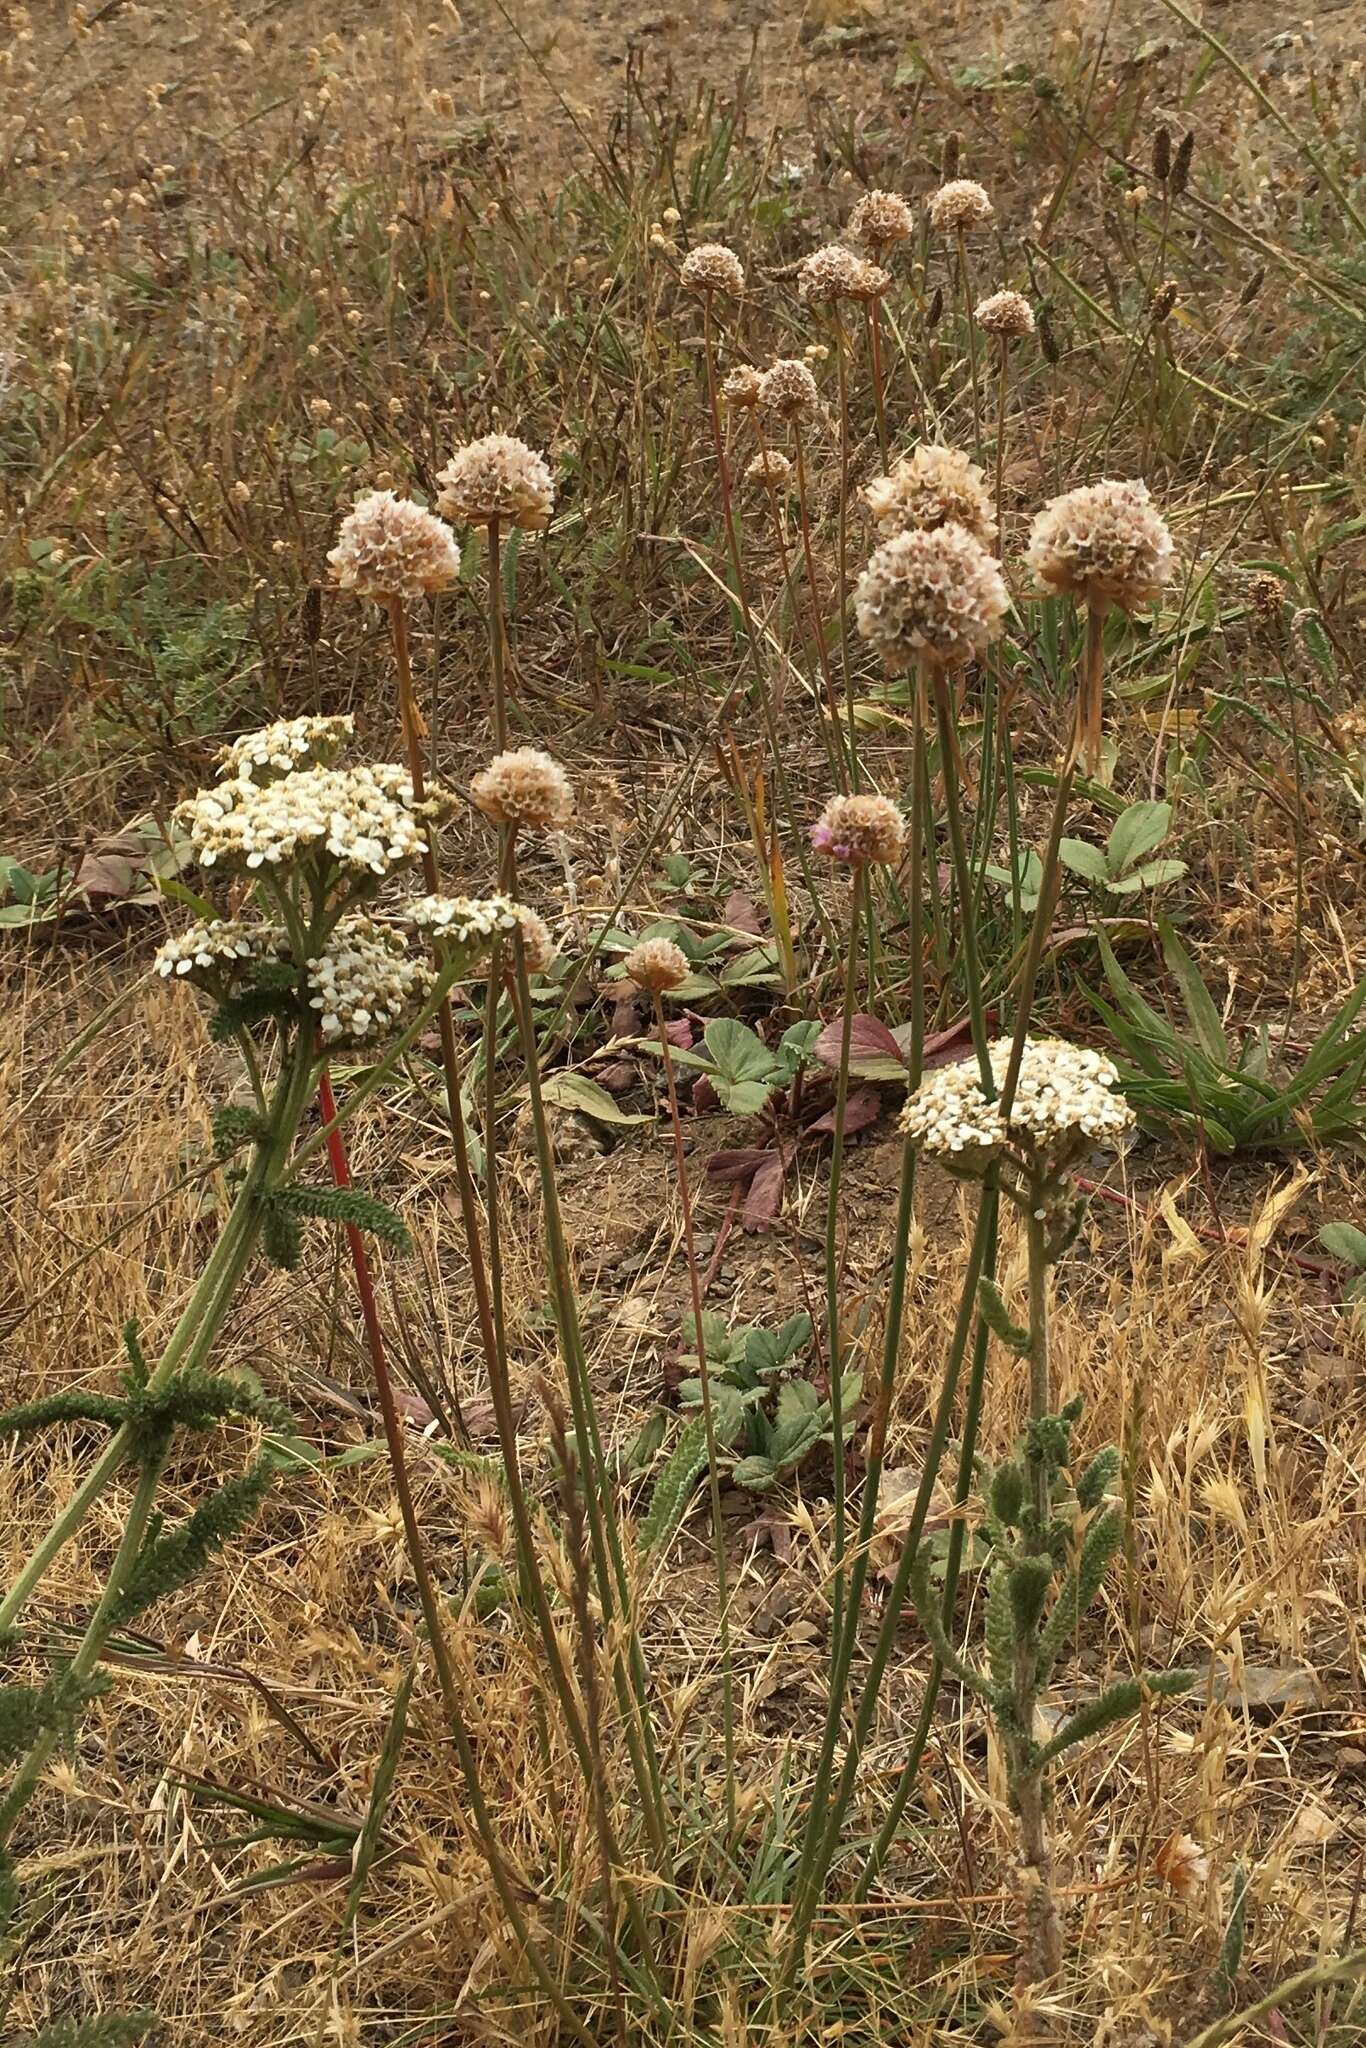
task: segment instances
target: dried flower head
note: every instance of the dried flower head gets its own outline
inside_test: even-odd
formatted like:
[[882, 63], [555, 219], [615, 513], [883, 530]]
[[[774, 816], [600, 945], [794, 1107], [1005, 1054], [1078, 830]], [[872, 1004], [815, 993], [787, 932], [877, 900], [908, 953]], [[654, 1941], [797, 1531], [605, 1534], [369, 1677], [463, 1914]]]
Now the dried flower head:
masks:
[[321, 954], [307, 965], [310, 1007], [318, 1014], [318, 1031], [325, 1045], [357, 1044], [383, 1036], [400, 1024], [405, 1014], [424, 999], [435, 977], [430, 960], [410, 955], [401, 934], [362, 915], [339, 919]]
[[493, 433], [459, 448], [438, 475], [438, 509], [448, 518], [462, 525], [498, 523], [530, 531], [546, 528], [554, 506], [554, 483], [546, 459], [518, 438]]
[[545, 974], [557, 957], [557, 948], [549, 926], [537, 913], [525, 906], [518, 906], [516, 920], [521, 936], [524, 965], [528, 976]]
[[954, 178], [939, 187], [928, 199], [928, 209], [932, 226], [943, 233], [958, 234], [990, 222], [995, 215], [991, 201], [984, 187], [972, 180]]
[[1028, 300], [1014, 290], [1001, 290], [980, 301], [974, 309], [974, 317], [982, 330], [1006, 342], [1028, 337], [1036, 331], [1034, 315]]
[[214, 993], [224, 993], [244, 977], [250, 978], [250, 967], [261, 961], [280, 958], [288, 953], [288, 940], [283, 928], [235, 919], [226, 919], [198, 924], [164, 942], [155, 955], [154, 966], [162, 978], [185, 978]]
[[803, 302], [814, 305], [833, 303], [845, 298], [863, 297], [863, 273], [866, 267], [864, 259], [841, 244], [829, 244], [812, 251], [800, 264], [798, 272], [798, 293]]
[[791, 476], [792, 464], [784, 454], [777, 450], [763, 449], [751, 459], [744, 473], [746, 481], [762, 485], [771, 489], [778, 489], [785, 485]]
[[739, 259], [729, 248], [717, 243], [702, 243], [690, 250], [680, 267], [681, 282], [690, 289], [708, 295], [719, 291], [731, 296], [741, 296], [744, 288], [744, 271]]
[[460, 557], [454, 537], [442, 520], [412, 501], [383, 489], [360, 498], [341, 524], [337, 541], [327, 558], [341, 587], [374, 600], [408, 599], [449, 587], [459, 575]]
[[724, 404], [733, 409], [747, 409], [759, 405], [763, 375], [753, 366], [741, 366], [731, 371], [724, 380], [721, 387], [721, 396]]
[[1262, 625], [1278, 624], [1282, 616], [1285, 594], [1285, 589], [1280, 579], [1273, 574], [1264, 571], [1253, 574], [1248, 585], [1248, 597], [1253, 614]]
[[1126, 611], [1156, 599], [1172, 573], [1174, 557], [1170, 531], [1153, 505], [1145, 482], [1104, 480], [1097, 484], [1080, 487], [1052, 500], [1035, 516], [1024, 560], [1042, 587], [1100, 608], [1113, 604]]
[[1187, 1899], [1198, 1897], [1209, 1880], [1211, 1869], [1211, 1857], [1188, 1833], [1172, 1834], [1157, 1852], [1153, 1864], [1154, 1873], [1174, 1892]]
[[997, 523], [982, 469], [961, 450], [922, 442], [909, 457], [896, 462], [889, 475], [875, 479], [865, 490], [864, 499], [878, 524], [886, 531], [913, 529], [930, 530], [953, 522], [963, 527], [989, 550], [996, 539]]
[[833, 859], [855, 866], [875, 863], [891, 866], [898, 864], [904, 850], [906, 831], [900, 811], [892, 801], [875, 793], [831, 797], [810, 833], [813, 848]]
[[453, 799], [431, 784], [423, 801], [417, 801], [407, 770], [395, 764], [349, 768], [318, 767], [302, 769], [264, 786], [241, 777], [200, 792], [177, 807], [174, 819], [186, 829], [198, 864], [255, 870], [264, 867], [286, 869], [300, 859], [323, 854], [346, 872], [380, 877], [418, 858], [427, 848], [426, 823], [449, 812]]
[[[1134, 1126], [1133, 1112], [1118, 1090], [1119, 1072], [1103, 1054], [1055, 1038], [1027, 1039], [1007, 1123], [996, 1101], [986, 1100], [976, 1058], [940, 1068], [926, 1075], [901, 1112], [902, 1130], [926, 1152], [947, 1160], [969, 1161], [1008, 1144], [1050, 1172], [1060, 1171], [1081, 1145], [1100, 1143], [1115, 1149]], [[998, 1090], [1010, 1065], [1011, 1041], [1002, 1038], [991, 1046], [988, 1057]]]
[[476, 807], [494, 822], [537, 831], [556, 832], [566, 828], [573, 814], [573, 791], [563, 769], [550, 755], [539, 749], [527, 747], [499, 754], [473, 778], [471, 793]]
[[881, 258], [896, 244], [908, 238], [912, 234], [913, 218], [911, 207], [899, 194], [873, 189], [863, 195], [852, 212], [848, 230], [877, 258]]
[[819, 399], [816, 383], [807, 364], [798, 359], [778, 359], [762, 375], [759, 402], [762, 412], [784, 421], [794, 421], [814, 414], [818, 407]]
[[221, 774], [227, 778], [240, 777], [261, 782], [313, 765], [330, 765], [354, 733], [355, 719], [349, 714], [333, 716], [304, 716], [272, 723], [240, 738], [221, 751], [217, 760]]
[[954, 666], [980, 654], [997, 636], [1009, 601], [999, 567], [972, 533], [955, 522], [935, 529], [902, 532], [883, 544], [870, 558], [854, 590], [857, 630], [877, 649], [889, 671], [902, 671], [922, 661], [938, 666]]
[[857, 282], [849, 294], [853, 299], [867, 303], [885, 296], [892, 283], [891, 274], [873, 261], [862, 261]]
[[659, 937], [640, 941], [625, 957], [624, 966], [626, 975], [636, 987], [653, 994], [669, 993], [686, 982], [691, 973], [689, 962], [679, 947], [671, 940]]

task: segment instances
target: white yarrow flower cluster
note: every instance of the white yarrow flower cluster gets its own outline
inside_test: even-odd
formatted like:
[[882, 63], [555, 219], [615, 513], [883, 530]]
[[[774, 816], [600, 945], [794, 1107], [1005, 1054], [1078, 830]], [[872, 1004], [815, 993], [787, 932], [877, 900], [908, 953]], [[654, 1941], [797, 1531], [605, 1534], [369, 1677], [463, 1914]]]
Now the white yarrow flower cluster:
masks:
[[496, 934], [512, 932], [516, 927], [523, 907], [508, 896], [500, 894], [485, 898], [432, 894], [403, 905], [401, 912], [404, 923], [412, 929], [459, 944], [466, 944], [473, 940], [492, 939]]
[[402, 935], [363, 916], [341, 918], [329, 938], [322, 954], [307, 965], [310, 1007], [319, 1014], [318, 1029], [324, 1044], [360, 1043], [386, 1034], [401, 1022], [405, 1014], [425, 997], [435, 977], [430, 960], [410, 955]]
[[286, 775], [306, 766], [331, 765], [345, 743], [354, 736], [355, 720], [350, 714], [331, 716], [305, 716], [277, 721], [244, 736], [222, 750], [217, 760], [222, 777], [261, 780], [273, 775]]
[[450, 800], [435, 790], [419, 805], [406, 769], [390, 764], [341, 769], [328, 767], [305, 768], [265, 786], [241, 777], [198, 793], [176, 808], [176, 820], [187, 830], [198, 864], [256, 869], [285, 867], [303, 856], [324, 850], [345, 870], [382, 877], [425, 852], [424, 819], [438, 814]]
[[[985, 1098], [975, 1057], [930, 1072], [906, 1103], [901, 1119], [902, 1129], [926, 1153], [949, 1160], [969, 1158], [1010, 1144], [1047, 1166], [1088, 1140], [1115, 1149], [1134, 1126], [1133, 1112], [1118, 1090], [1119, 1072], [1104, 1054], [1054, 1038], [1027, 1039], [1007, 1124], [996, 1103]], [[1011, 1041], [1002, 1038], [990, 1047], [990, 1064], [998, 1090], [1010, 1064]]]
[[220, 980], [233, 976], [244, 963], [276, 958], [287, 952], [287, 940], [283, 928], [225, 918], [211, 923], [200, 922], [164, 942], [155, 955], [154, 965], [160, 977]]

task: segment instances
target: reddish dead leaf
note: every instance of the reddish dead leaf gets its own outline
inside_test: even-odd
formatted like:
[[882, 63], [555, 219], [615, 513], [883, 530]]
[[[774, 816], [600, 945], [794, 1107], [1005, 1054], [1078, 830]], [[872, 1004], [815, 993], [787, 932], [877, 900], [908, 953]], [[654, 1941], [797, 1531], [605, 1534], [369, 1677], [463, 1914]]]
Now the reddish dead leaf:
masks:
[[695, 1041], [695, 1034], [690, 1017], [686, 1016], [666, 1021], [665, 1036], [670, 1045], [686, 1050], [691, 1049]]
[[104, 842], [84, 857], [75, 875], [74, 890], [90, 899], [120, 900], [129, 896], [142, 880], [146, 870], [146, 846], [133, 835], [121, 835]]
[[783, 1161], [779, 1154], [775, 1152], [766, 1156], [764, 1162], [753, 1175], [742, 1213], [742, 1228], [751, 1233], [771, 1226], [779, 1215], [783, 1191]]
[[626, 1060], [614, 1060], [594, 1069], [593, 1078], [610, 1093], [619, 1094], [628, 1091], [639, 1078], [639, 1071], [633, 1062]]
[[394, 1387], [395, 1404], [401, 1414], [419, 1428], [424, 1428], [435, 1419], [429, 1404], [417, 1393], [402, 1387]]
[[[851, 1093], [846, 1104], [845, 1127], [846, 1135], [851, 1135], [875, 1121], [880, 1112], [881, 1100], [877, 1089], [871, 1086], [857, 1088]], [[824, 1134], [834, 1135], [836, 1121], [836, 1109], [831, 1108], [805, 1126], [805, 1135]]]
[[756, 906], [744, 891], [734, 890], [727, 898], [723, 907], [722, 921], [738, 930], [756, 937], [762, 937], [762, 927]]
[[718, 1150], [709, 1157], [706, 1163], [707, 1176], [724, 1182], [747, 1181], [773, 1154], [771, 1148], [750, 1147]]
[[693, 1084], [691, 1092], [691, 1100], [694, 1111], [702, 1115], [716, 1110], [719, 1106], [719, 1099], [707, 1075], [699, 1075]]
[[632, 985], [627, 984], [620, 987], [614, 1003], [610, 1027], [612, 1036], [619, 1039], [638, 1037], [643, 1029], [646, 1013], [646, 1006]]
[[[883, 1057], [903, 1063], [904, 1057], [890, 1029], [876, 1017], [867, 1013], [858, 1013], [851, 1020], [850, 1043], [851, 1061]], [[815, 1056], [831, 1067], [838, 1068], [842, 1049], [842, 1019], [836, 1019], [823, 1028], [813, 1047]]]

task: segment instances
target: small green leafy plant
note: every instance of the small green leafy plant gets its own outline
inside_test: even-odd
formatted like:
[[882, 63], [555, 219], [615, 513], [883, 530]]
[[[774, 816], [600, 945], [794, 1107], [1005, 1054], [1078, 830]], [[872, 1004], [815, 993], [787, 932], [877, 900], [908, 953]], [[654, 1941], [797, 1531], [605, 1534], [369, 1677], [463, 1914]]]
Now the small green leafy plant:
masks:
[[1172, 810], [1171, 803], [1145, 800], [1129, 805], [1116, 820], [1103, 847], [1065, 835], [1059, 842], [1059, 857], [1065, 867], [1106, 894], [1115, 895], [1131, 894], [1178, 880], [1187, 872], [1186, 863], [1178, 858], [1152, 858], [1170, 830]]
[[707, 1023], [700, 1048], [673, 1048], [674, 1062], [697, 1069], [710, 1083], [724, 1109], [737, 1116], [761, 1114], [775, 1092], [788, 1088], [800, 1070], [808, 1063], [821, 1028], [818, 1020], [804, 1020], [790, 1027], [775, 1046], [769, 1047], [748, 1024], [734, 1018], [716, 1018]]
[[1113, 1003], [1095, 992], [1087, 992], [1129, 1064], [1122, 1069], [1122, 1090], [1147, 1126], [1202, 1137], [1216, 1152], [1290, 1148], [1309, 1143], [1359, 1145], [1366, 1133], [1366, 1030], [1354, 1029], [1366, 995], [1366, 980], [1359, 984], [1307, 1050], [1291, 1061], [1283, 1048], [1274, 1053], [1266, 1025], [1238, 1040], [1229, 1034], [1196, 965], [1167, 920], [1158, 921], [1163, 957], [1180, 991], [1185, 1014], [1179, 1029], [1147, 1002], [1125, 974], [1103, 932], [1096, 935]]
[[[735, 1452], [729, 1467], [730, 1480], [752, 1492], [767, 1492], [791, 1475], [818, 1445], [834, 1445], [831, 1402], [799, 1367], [812, 1340], [810, 1315], [798, 1313], [778, 1327], [744, 1326], [730, 1329], [721, 1315], [703, 1312], [701, 1338], [708, 1366], [716, 1440]], [[700, 1377], [687, 1377], [678, 1385], [679, 1407], [693, 1411], [654, 1487], [640, 1533], [642, 1548], [652, 1550], [676, 1530], [707, 1462]], [[845, 1442], [855, 1427], [855, 1406], [862, 1393], [862, 1373], [846, 1372], [842, 1385]]]

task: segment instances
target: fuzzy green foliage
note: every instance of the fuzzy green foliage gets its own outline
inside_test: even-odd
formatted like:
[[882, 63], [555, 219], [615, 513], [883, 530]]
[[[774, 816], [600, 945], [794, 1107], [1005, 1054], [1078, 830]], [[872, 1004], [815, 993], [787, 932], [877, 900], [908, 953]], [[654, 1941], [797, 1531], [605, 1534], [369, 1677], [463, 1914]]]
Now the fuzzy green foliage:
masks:
[[1225, 2004], [1230, 1999], [1241, 1965], [1245, 1940], [1247, 1907], [1250, 1885], [1248, 1873], [1242, 1866], [1236, 1866], [1233, 1873], [1229, 1916], [1213, 1976], [1214, 1987], [1217, 1994]]
[[258, 1459], [244, 1474], [224, 1484], [183, 1523], [169, 1532], [153, 1526], [112, 1614], [111, 1627], [126, 1627], [135, 1617], [159, 1599], [176, 1591], [198, 1572], [255, 1514], [279, 1467], [268, 1454]]
[[376, 1236], [403, 1253], [411, 1250], [411, 1237], [401, 1218], [384, 1203], [353, 1188], [325, 1187], [302, 1187], [290, 1185], [272, 1190], [264, 1197], [268, 1212], [293, 1218], [316, 1218], [349, 1226]]
[[302, 1227], [296, 1215], [288, 1208], [272, 1200], [263, 1202], [261, 1230], [261, 1247], [271, 1263], [287, 1271], [295, 1271], [302, 1255], [303, 1241]]
[[999, 1287], [992, 1278], [984, 1276], [978, 1283], [978, 1305], [980, 1314], [994, 1335], [1009, 1349], [1018, 1356], [1025, 1356], [1029, 1346], [1028, 1332], [1011, 1318]]
[[0, 1849], [0, 1941], [4, 1940], [18, 1910], [19, 1890], [17, 1875], [13, 1861], [5, 1850]]
[[1017, 1526], [1024, 1500], [1024, 1475], [1017, 1461], [1012, 1459], [1005, 1462], [992, 1475], [988, 1495], [990, 1510], [994, 1519], [1006, 1530]]
[[224, 1000], [212, 1013], [209, 1020], [209, 1035], [217, 1043], [230, 1041], [244, 1031], [253, 1031], [268, 1022], [282, 1022], [296, 1018], [305, 1021], [312, 1017], [299, 988], [299, 970], [286, 962], [257, 962], [253, 970], [253, 985]]
[[0, 1763], [7, 1763], [28, 1751], [40, 1737], [51, 1732], [68, 1741], [76, 1720], [87, 1704], [107, 1690], [108, 1679], [99, 1675], [83, 1681], [75, 1679], [68, 1668], [62, 1667], [40, 1687], [13, 1685], [0, 1688]]
[[940, 1662], [970, 1690], [994, 1706], [1000, 1697], [991, 1682], [961, 1655], [948, 1636], [930, 1581], [928, 1553], [918, 1556], [910, 1577], [910, 1591], [916, 1610], [931, 1646]]
[[996, 1563], [990, 1574], [984, 1622], [984, 1634], [992, 1683], [998, 1695], [1003, 1698], [1009, 1693], [1015, 1654], [1015, 1628], [1010, 1596], [1010, 1566], [1003, 1560]]
[[1064, 1721], [1051, 1741], [1039, 1750], [1033, 1761], [1034, 1769], [1042, 1769], [1072, 1748], [1114, 1724], [1136, 1715], [1148, 1696], [1175, 1697], [1187, 1691], [1194, 1682], [1194, 1672], [1178, 1670], [1119, 1682]]
[[1087, 1528], [1076, 1564], [1068, 1571], [1040, 1637], [1039, 1662], [1041, 1682], [1051, 1670], [1063, 1648], [1098, 1593], [1110, 1561], [1123, 1541], [1124, 1519], [1121, 1509], [1113, 1508], [1098, 1516]]
[[128, 2048], [144, 2039], [156, 2022], [156, 2015], [147, 2009], [124, 2015], [106, 2014], [79, 2021], [63, 2020], [45, 2027], [38, 2034], [23, 2037], [13, 2044], [13, 2048]]
[[1076, 1482], [1076, 1495], [1079, 1506], [1088, 1513], [1094, 1511], [1117, 1476], [1120, 1468], [1120, 1454], [1115, 1447], [1106, 1447], [1096, 1454]]
[[46, 1427], [64, 1422], [87, 1421], [117, 1428], [125, 1418], [126, 1403], [118, 1398], [76, 1389], [65, 1389], [0, 1412], [0, 1435], [26, 1436]]
[[[652, 1490], [649, 1508], [639, 1527], [638, 1540], [642, 1552], [647, 1555], [669, 1541], [683, 1520], [699, 1478], [707, 1468], [708, 1450], [705, 1416], [698, 1414], [685, 1425], [666, 1464]], [[730, 1444], [743, 1428], [744, 1412], [732, 1390], [715, 1384], [712, 1389], [713, 1426], [719, 1447]]]
[[229, 1158], [249, 1143], [262, 1143], [269, 1135], [269, 1127], [257, 1112], [247, 1107], [238, 1105], [221, 1105], [213, 1111], [211, 1122], [212, 1141], [215, 1157], [221, 1161]]
[[1023, 1557], [1008, 1568], [1008, 1591], [1016, 1642], [1032, 1637], [1039, 1623], [1053, 1578], [1052, 1561], [1045, 1557]]

